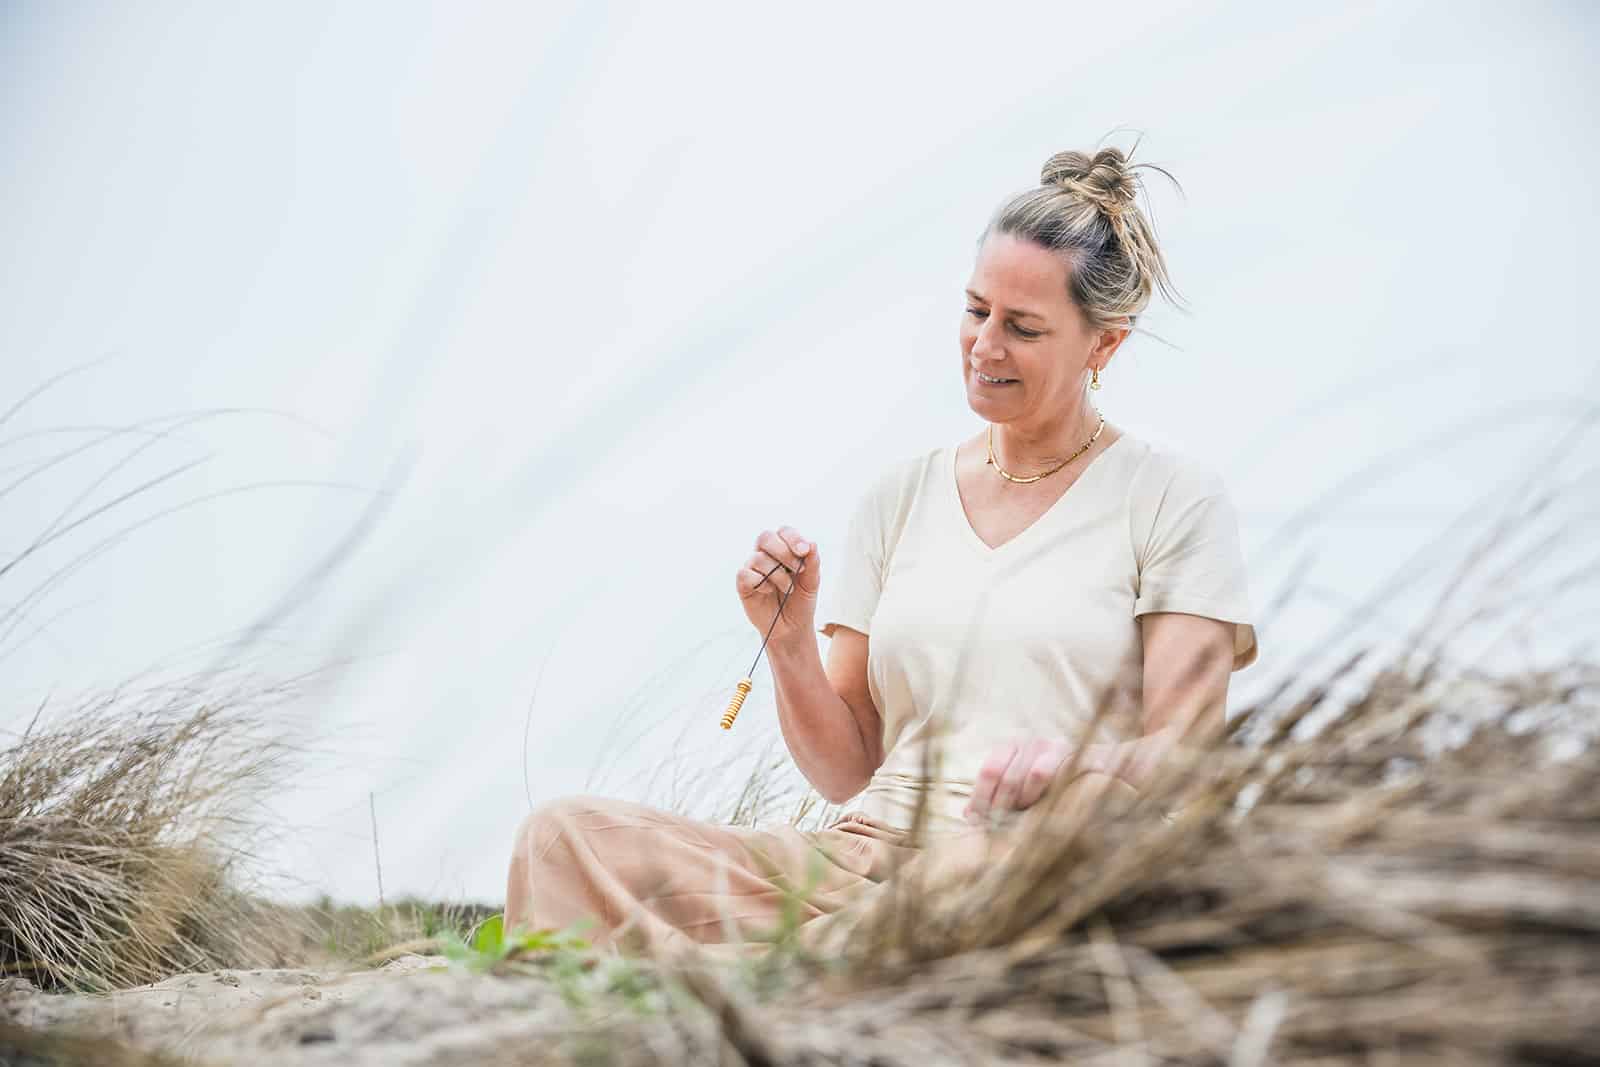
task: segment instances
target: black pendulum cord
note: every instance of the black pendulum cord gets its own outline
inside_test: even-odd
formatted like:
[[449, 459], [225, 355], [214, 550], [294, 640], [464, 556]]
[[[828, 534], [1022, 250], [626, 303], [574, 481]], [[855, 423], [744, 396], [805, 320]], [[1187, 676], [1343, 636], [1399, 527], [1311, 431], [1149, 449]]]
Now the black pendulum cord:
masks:
[[[784, 606], [796, 583], [792, 581], [789, 589], [782, 594], [777, 611], [746, 676], [737, 683], [735, 693], [721, 719], [720, 724], [724, 730], [730, 729], [753, 685], [752, 679], [754, 671], [781, 614]], [[764, 575], [757, 588], [779, 569], [789, 570], [783, 563], [779, 562]]]

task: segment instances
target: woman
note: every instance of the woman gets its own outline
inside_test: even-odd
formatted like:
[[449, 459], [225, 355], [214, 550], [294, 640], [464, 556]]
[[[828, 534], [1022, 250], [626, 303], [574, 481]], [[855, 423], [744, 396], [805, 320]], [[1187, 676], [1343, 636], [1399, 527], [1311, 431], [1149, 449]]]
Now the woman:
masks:
[[[593, 941], [661, 948], [689, 943], [757, 942], [775, 928], [786, 893], [805, 889], [805, 931], [867, 896], [932, 841], [982, 842], [1040, 799], [1076, 750], [1068, 791], [1138, 790], [1179, 737], [1222, 724], [1229, 674], [1254, 662], [1257, 652], [1234, 511], [1221, 481], [1208, 471], [1130, 435], [1102, 418], [1089, 397], [1155, 291], [1172, 296], [1164, 259], [1136, 199], [1139, 169], [1114, 147], [1093, 154], [1062, 152], [1045, 163], [1040, 185], [1003, 203], [981, 235], [960, 330], [961, 374], [969, 406], [988, 425], [970, 439], [896, 464], [877, 479], [858, 507], [820, 631], [830, 639], [825, 667], [812, 634], [823, 573], [820, 550], [791, 527], [761, 533], [735, 581], [745, 612], [759, 632], [774, 626], [767, 647], [783, 737], [801, 772], [829, 802], [855, 801], [847, 815], [820, 832], [719, 827], [622, 801], [579, 797], [541, 806], [519, 828], [508, 882], [507, 925], [560, 928], [589, 916]], [[919, 800], [926, 798], [925, 838], [910, 835]]]

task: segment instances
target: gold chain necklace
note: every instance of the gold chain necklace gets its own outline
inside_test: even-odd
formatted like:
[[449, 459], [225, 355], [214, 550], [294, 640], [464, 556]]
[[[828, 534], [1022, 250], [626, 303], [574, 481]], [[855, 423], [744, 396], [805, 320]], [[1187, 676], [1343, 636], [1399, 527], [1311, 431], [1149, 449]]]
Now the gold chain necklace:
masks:
[[993, 447], [993, 423], [990, 424], [988, 432], [988, 465], [993, 465], [998, 473], [1007, 480], [1015, 483], [1026, 484], [1035, 482], [1062, 469], [1090, 448], [1103, 430], [1105, 423], [1104, 415], [1096, 410], [1099, 420], [1098, 428], [1085, 444], [1072, 455], [1053, 468], [1040, 474], [1026, 477], [1019, 477], [1011, 474], [1003, 469], [996, 459]]

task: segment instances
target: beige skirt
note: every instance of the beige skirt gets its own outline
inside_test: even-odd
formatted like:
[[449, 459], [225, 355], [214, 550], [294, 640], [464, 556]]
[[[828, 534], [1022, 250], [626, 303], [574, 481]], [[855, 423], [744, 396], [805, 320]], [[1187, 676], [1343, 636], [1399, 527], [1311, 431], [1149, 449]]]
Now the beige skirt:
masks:
[[[798, 922], [797, 941], [815, 948], [835, 947], [893, 873], [917, 869], [922, 877], [962, 878], [999, 859], [1026, 832], [1023, 819], [1000, 831], [978, 829], [934, 839], [924, 848], [914, 847], [904, 832], [859, 812], [849, 812], [821, 831], [802, 831], [790, 826], [762, 829], [722, 826], [623, 800], [580, 795], [540, 805], [518, 828], [508, 878], [505, 920], [508, 930], [566, 929], [585, 922], [580, 934], [592, 944], [620, 951], [671, 952], [691, 947], [724, 946], [735, 954], [766, 948], [790, 924]], [[1097, 773], [1075, 779], [1072, 791], [1097, 794], [1112, 781]]]

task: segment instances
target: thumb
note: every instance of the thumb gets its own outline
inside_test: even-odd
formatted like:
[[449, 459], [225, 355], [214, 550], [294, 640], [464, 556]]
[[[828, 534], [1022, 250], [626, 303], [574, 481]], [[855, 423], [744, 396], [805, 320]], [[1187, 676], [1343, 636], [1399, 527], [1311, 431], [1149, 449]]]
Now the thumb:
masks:
[[816, 543], [805, 541], [796, 543], [795, 550], [801, 556], [802, 566], [795, 576], [796, 585], [803, 594], [813, 597], [817, 596], [820, 586], [821, 569], [820, 552]]

